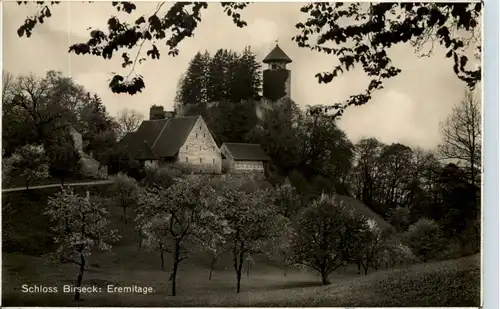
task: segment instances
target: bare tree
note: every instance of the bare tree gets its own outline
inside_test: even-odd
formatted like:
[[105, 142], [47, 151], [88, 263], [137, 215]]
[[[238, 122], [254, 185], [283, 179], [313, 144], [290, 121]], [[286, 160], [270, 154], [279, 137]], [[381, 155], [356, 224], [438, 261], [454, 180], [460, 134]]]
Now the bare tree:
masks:
[[124, 135], [128, 133], [133, 132], [139, 127], [144, 117], [142, 114], [135, 110], [128, 109], [124, 109], [119, 112], [117, 119], [119, 126], [119, 130], [120, 138], [124, 136]]
[[460, 103], [454, 107], [452, 113], [445, 122], [441, 124], [441, 132], [443, 140], [443, 144], [439, 148], [440, 155], [445, 159], [456, 160], [468, 170], [468, 175], [470, 183], [474, 186], [478, 181], [477, 179], [479, 174], [481, 165], [481, 109], [480, 102], [476, 97], [474, 92], [466, 91], [464, 97]]

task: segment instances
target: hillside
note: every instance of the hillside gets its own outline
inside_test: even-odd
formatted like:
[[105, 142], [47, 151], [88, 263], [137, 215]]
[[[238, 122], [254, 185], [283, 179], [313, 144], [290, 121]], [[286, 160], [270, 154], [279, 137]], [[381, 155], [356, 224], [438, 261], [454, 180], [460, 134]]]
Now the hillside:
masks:
[[[341, 307], [354, 306], [358, 307], [389, 306], [479, 306], [480, 287], [480, 259], [478, 255], [456, 260], [416, 265], [412, 267], [372, 272], [367, 276], [357, 275], [352, 268], [340, 269], [330, 276], [330, 286], [319, 286], [320, 279], [315, 272], [290, 269], [285, 278], [278, 262], [270, 260], [263, 255], [255, 256], [248, 275], [246, 263], [242, 283], [242, 293], [235, 294], [235, 276], [229, 252], [222, 256], [216, 266], [212, 280], [208, 280], [210, 260], [205, 252], [196, 252], [187, 260], [181, 263], [178, 280], [178, 296], [170, 297], [170, 283], [168, 279], [171, 263], [169, 254], [165, 255], [165, 271], [160, 271], [160, 259], [158, 254], [138, 247], [138, 236], [132, 224], [124, 224], [121, 219], [121, 210], [111, 205], [109, 209], [114, 218], [113, 227], [118, 228], [123, 236], [110, 253], [96, 253], [89, 258], [88, 269], [84, 276], [83, 285], [100, 287], [104, 292], [84, 295], [84, 302], [72, 302], [72, 295], [67, 293], [22, 293], [20, 289], [23, 284], [59, 287], [76, 282], [77, 270], [74, 265], [61, 265], [49, 264], [43, 255], [53, 249], [49, 222], [43, 214], [48, 196], [57, 192], [58, 188], [7, 193], [2, 196], [3, 205], [11, 205], [4, 209], [2, 277], [3, 306], [50, 306], [55, 304], [63, 306], [221, 306], [292, 306]], [[120, 286], [137, 285], [154, 289], [154, 293], [147, 295], [129, 293], [115, 294], [105, 292], [108, 284]], [[92, 192], [106, 194], [106, 185], [88, 188]], [[84, 192], [87, 188], [75, 188]]]

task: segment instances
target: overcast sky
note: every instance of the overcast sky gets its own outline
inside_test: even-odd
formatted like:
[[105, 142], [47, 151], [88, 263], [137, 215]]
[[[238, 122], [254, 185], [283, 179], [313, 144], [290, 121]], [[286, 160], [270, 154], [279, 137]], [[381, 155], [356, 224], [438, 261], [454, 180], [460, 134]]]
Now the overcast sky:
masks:
[[[299, 105], [327, 104], [344, 101], [349, 95], [360, 93], [367, 85], [363, 71], [354, 71], [343, 76], [326, 85], [317, 83], [314, 74], [332, 69], [335, 60], [330, 56], [298, 47], [290, 38], [297, 33], [294, 25], [303, 18], [299, 11], [301, 3], [253, 3], [241, 14], [248, 24], [243, 30], [233, 25], [231, 19], [224, 14], [217, 3], [210, 3], [208, 10], [203, 12], [202, 21], [192, 38], [186, 39], [180, 46], [180, 55], [174, 58], [167, 56], [166, 48], [160, 49], [163, 53], [160, 60], [149, 60], [136, 69], [145, 77], [146, 86], [141, 95], [115, 95], [106, 87], [112, 72], [127, 73], [122, 70], [120, 57], [108, 60], [91, 56], [78, 56], [67, 52], [70, 44], [85, 42], [88, 38], [88, 27], [104, 28], [110, 15], [124, 16], [111, 7], [111, 2], [83, 3], [63, 2], [52, 9], [53, 16], [43, 24], [37, 25], [31, 38], [18, 38], [16, 31], [26, 17], [37, 11], [35, 5], [19, 6], [14, 2], [3, 2], [3, 69], [17, 75], [32, 73], [42, 76], [49, 70], [61, 71], [91, 92], [95, 92], [101, 97], [109, 112], [114, 116], [122, 108], [136, 109], [147, 117], [151, 104], [163, 105], [167, 109], [172, 109], [178, 79], [186, 69], [189, 61], [195, 53], [206, 49], [212, 53], [221, 47], [241, 51], [248, 44], [261, 60], [274, 46], [277, 38], [281, 47], [293, 61], [289, 66], [292, 72], [292, 99]], [[439, 125], [449, 114], [453, 105], [459, 103], [466, 86], [456, 77], [452, 69], [452, 60], [444, 58], [445, 51], [437, 46], [432, 57], [420, 58], [415, 55], [411, 46], [400, 45], [389, 50], [395, 65], [402, 69], [402, 74], [385, 83], [385, 89], [378, 92], [366, 106], [349, 108], [339, 123], [353, 141], [366, 137], [375, 137], [386, 143], [398, 142], [431, 149], [439, 143]], [[156, 6], [156, 2], [141, 2], [137, 4], [139, 12], [149, 12]]]

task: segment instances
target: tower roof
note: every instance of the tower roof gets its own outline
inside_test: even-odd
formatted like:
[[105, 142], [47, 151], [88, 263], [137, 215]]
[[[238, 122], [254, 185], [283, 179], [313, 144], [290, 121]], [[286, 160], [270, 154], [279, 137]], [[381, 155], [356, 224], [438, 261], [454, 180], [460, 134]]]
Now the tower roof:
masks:
[[291, 63], [292, 61], [278, 45], [276, 45], [276, 47], [264, 58], [263, 63], [280, 62]]

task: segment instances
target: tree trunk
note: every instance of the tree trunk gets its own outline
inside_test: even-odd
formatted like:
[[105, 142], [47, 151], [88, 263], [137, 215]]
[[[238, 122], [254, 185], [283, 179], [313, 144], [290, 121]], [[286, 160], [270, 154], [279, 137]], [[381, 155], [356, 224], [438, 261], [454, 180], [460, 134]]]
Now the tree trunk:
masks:
[[250, 259], [247, 259], [247, 277], [249, 277], [250, 269]]
[[322, 283], [324, 285], [328, 285], [329, 283], [328, 278], [328, 274], [327, 276], [326, 271], [322, 271], [321, 273]]
[[[242, 251], [239, 255], [239, 264], [237, 261], [235, 264], [237, 280], [237, 291], [235, 292], [239, 293], [240, 292], [241, 284], [241, 277], [243, 265], [244, 259], [244, 254]], [[235, 260], [236, 262], [236, 259]]]
[[161, 270], [164, 271], [164, 251], [161, 251], [160, 255], [161, 261]]
[[216, 262], [216, 258], [214, 257], [212, 257], [212, 260], [210, 268], [209, 276], [208, 280], [211, 280], [212, 279], [212, 275], [214, 267]]
[[180, 245], [176, 242], [174, 250], [174, 260], [172, 274], [172, 296], [176, 296], [176, 278], [179, 262], [180, 264]]
[[287, 258], [285, 253], [284, 258], [284, 265], [283, 263], [284, 271], [284, 277], [288, 276], [287, 275]]
[[360, 260], [358, 260], [357, 263], [357, 274], [360, 274], [361, 272], [361, 264], [362, 264]]
[[75, 292], [75, 301], [77, 301], [81, 300], [80, 296], [80, 292], [79, 289], [81, 286], [82, 281], [85, 268], [85, 259], [82, 253], [80, 253], [80, 268], [76, 286], [77, 288]]
[[364, 271], [364, 273], [365, 277], [368, 273], [368, 267], [369, 269], [368, 265], [363, 265]]

